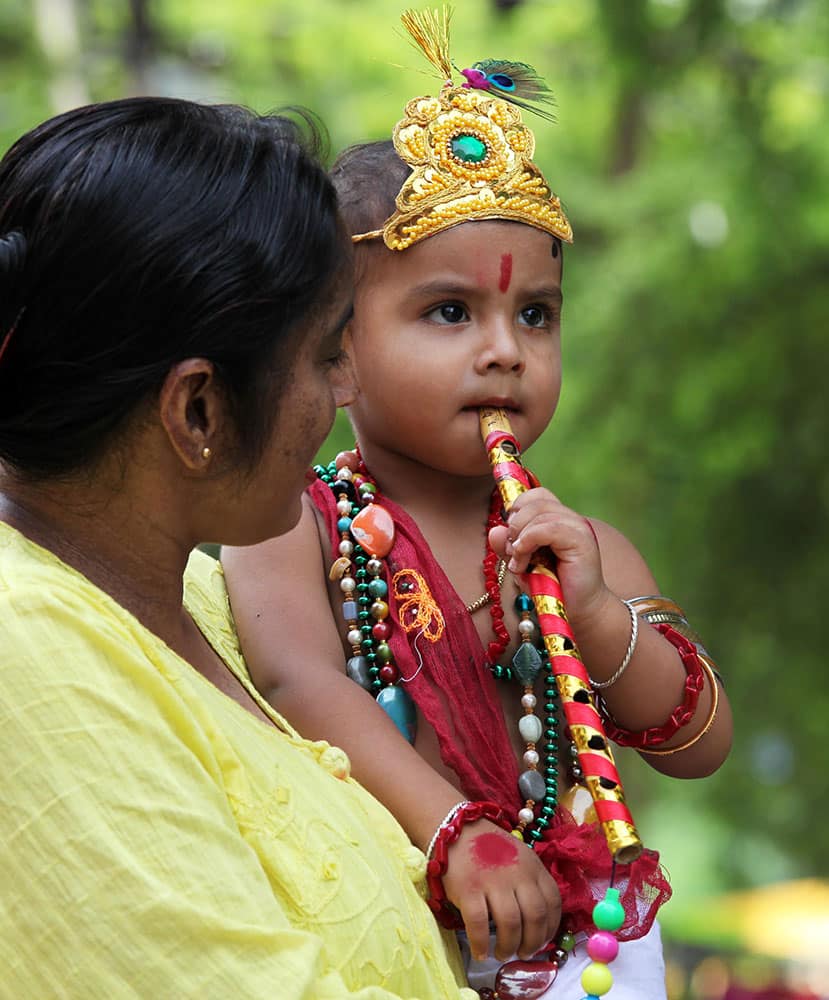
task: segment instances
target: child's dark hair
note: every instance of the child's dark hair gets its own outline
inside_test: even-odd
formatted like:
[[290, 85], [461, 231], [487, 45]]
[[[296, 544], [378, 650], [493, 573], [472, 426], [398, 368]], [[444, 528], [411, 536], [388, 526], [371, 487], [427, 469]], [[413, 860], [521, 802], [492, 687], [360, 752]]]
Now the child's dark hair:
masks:
[[311, 117], [300, 112], [300, 124], [280, 116], [260, 117], [237, 106], [207, 106], [166, 98], [136, 98], [86, 106], [51, 119], [20, 138], [0, 162], [0, 345], [0, 460], [24, 476], [55, 476], [91, 465], [160, 388], [172, 365], [187, 357], [202, 357], [214, 362], [239, 430], [241, 462], [253, 467], [274, 420], [274, 377], [290, 369], [299, 343], [294, 331], [318, 309], [346, 256], [335, 191], [318, 161], [322, 135]]
[[391, 140], [385, 140], [351, 146], [339, 154], [330, 171], [330, 177], [336, 189], [341, 212], [350, 235], [354, 235], [379, 229], [394, 212], [396, 197], [410, 172], [410, 168], [398, 155]]

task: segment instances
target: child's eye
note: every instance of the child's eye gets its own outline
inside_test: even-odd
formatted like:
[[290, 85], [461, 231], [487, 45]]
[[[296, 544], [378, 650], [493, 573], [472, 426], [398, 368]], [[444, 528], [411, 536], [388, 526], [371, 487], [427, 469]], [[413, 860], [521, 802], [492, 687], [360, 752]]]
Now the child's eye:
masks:
[[468, 321], [469, 316], [465, 307], [458, 303], [451, 303], [444, 303], [432, 309], [426, 314], [426, 318], [437, 323], [447, 325], [456, 324]]
[[539, 305], [531, 305], [522, 309], [519, 314], [520, 321], [525, 325], [532, 327], [543, 327], [549, 324], [552, 320], [552, 313], [546, 308]]

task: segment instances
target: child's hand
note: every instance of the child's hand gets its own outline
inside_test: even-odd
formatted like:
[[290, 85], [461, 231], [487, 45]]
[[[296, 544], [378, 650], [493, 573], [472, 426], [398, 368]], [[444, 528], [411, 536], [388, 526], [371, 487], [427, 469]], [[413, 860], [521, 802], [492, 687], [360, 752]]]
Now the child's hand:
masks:
[[596, 536], [588, 520], [582, 515], [564, 506], [548, 489], [538, 487], [518, 496], [510, 512], [507, 525], [490, 529], [489, 541], [497, 555], [508, 559], [508, 569], [517, 575], [526, 572], [530, 558], [537, 549], [547, 546], [552, 550], [557, 560], [557, 572], [569, 614], [588, 619], [612, 597], [603, 575], [601, 558]]
[[533, 850], [506, 831], [486, 820], [479, 820], [464, 828], [457, 842], [450, 848], [448, 869], [442, 880], [447, 897], [461, 912], [473, 957], [482, 960], [489, 952], [490, 919], [496, 926], [496, 957], [504, 961], [515, 954], [528, 959], [554, 938], [560, 922], [561, 906], [558, 887]]

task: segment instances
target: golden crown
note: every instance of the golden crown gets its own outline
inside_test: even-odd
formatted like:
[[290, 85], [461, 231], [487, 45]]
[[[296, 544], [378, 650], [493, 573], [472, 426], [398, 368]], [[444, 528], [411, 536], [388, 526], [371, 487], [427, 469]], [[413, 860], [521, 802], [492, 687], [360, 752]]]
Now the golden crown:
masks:
[[559, 201], [532, 160], [535, 144], [533, 133], [521, 120], [520, 107], [525, 107], [552, 121], [552, 115], [543, 107], [552, 103], [552, 95], [542, 80], [526, 64], [487, 60], [461, 72], [466, 82], [454, 84], [448, 52], [449, 8], [440, 11], [404, 12], [401, 22], [446, 81], [439, 95], [414, 98], [406, 104], [404, 116], [394, 127], [393, 140], [396, 152], [412, 169], [396, 198], [396, 210], [380, 230], [353, 236], [355, 242], [382, 236], [388, 249], [402, 250], [419, 241], [462, 222], [487, 219], [515, 221], [535, 226], [566, 242], [573, 242], [572, 230]]

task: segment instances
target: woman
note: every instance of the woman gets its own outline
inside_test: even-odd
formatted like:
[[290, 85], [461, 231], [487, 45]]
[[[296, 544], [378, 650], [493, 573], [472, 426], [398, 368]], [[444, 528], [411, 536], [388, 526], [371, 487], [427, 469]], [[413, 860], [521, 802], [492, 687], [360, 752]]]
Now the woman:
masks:
[[255, 693], [241, 659], [219, 567], [193, 547], [203, 540], [250, 545], [295, 525], [307, 466], [331, 425], [335, 406], [353, 395], [340, 341], [351, 304], [349, 249], [337, 218], [334, 192], [297, 128], [283, 118], [259, 118], [241, 109], [146, 97], [81, 108], [47, 122], [20, 139], [0, 163], [0, 750], [5, 772], [0, 795], [0, 994], [17, 998], [155, 996], [322, 998], [462, 997], [456, 954], [442, 939], [422, 898], [424, 861], [389, 814], [348, 777], [348, 758], [329, 744], [306, 742]]

